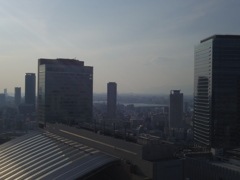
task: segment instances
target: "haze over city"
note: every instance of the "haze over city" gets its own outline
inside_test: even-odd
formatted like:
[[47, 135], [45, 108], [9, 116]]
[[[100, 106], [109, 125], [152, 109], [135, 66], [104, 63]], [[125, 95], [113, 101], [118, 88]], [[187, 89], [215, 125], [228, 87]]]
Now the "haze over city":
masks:
[[20, 1], [12, 0], [5, 1], [1, 0], [0, 13], [0, 48], [0, 60], [1, 64], [0, 77], [0, 90], [7, 88], [9, 92], [14, 92], [14, 87], [21, 87], [24, 93], [24, 79], [25, 73], [37, 73], [37, 59], [42, 58], [75, 58], [85, 62], [85, 65], [94, 67], [94, 82], [93, 87], [94, 93], [101, 93], [106, 92], [106, 82], [118, 82], [118, 93], [129, 93], [168, 94], [171, 89], [180, 89], [185, 94], [193, 94], [194, 52], [194, 45], [198, 44], [200, 40], [215, 34], [238, 34], [240, 27], [238, 22], [240, 2], [236, 0], [224, 1], [226, 0], [200, 1], [193, 0], [147, 1], [142, 0], [134, 1], [125, 1], [95, 0], [91, 1], [41, 0], [30, 1], [24, 0]]

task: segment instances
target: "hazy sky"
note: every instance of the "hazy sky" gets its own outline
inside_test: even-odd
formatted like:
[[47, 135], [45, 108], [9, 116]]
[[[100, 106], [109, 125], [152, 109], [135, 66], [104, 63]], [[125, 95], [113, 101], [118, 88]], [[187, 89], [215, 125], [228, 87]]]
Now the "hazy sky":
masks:
[[111, 0], [0, 0], [0, 94], [5, 87], [10, 92], [14, 92], [14, 87], [21, 87], [24, 93], [24, 77], [27, 72], [37, 73], [37, 59], [42, 58], [74, 58], [84, 61], [86, 66], [94, 66], [94, 93], [106, 92], [107, 82], [114, 81], [118, 83], [118, 93], [139, 93], [168, 94], [171, 89], [181, 89], [184, 94], [192, 94], [193, 90], [194, 56], [194, 45], [198, 44], [200, 40], [215, 34], [240, 34], [240, 0], [235, 0]]

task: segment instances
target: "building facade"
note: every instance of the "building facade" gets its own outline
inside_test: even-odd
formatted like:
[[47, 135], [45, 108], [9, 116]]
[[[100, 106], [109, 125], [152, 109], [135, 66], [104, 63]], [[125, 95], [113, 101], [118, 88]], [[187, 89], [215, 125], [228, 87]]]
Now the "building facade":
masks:
[[183, 115], [183, 93], [180, 93], [180, 90], [172, 90], [170, 91], [169, 102], [169, 128], [180, 128], [182, 127]]
[[195, 61], [194, 84], [194, 138], [196, 145], [204, 147], [234, 147], [240, 145], [240, 36], [232, 35], [215, 35], [201, 41], [198, 45], [195, 46]]
[[14, 98], [16, 107], [17, 105], [18, 107], [21, 102], [21, 87], [15, 87], [15, 95]]
[[116, 111], [117, 95], [117, 84], [114, 82], [109, 82], [107, 85], [107, 113], [108, 119], [115, 119], [116, 117]]
[[27, 104], [31, 104], [35, 106], [36, 102], [36, 78], [35, 73], [26, 73], [25, 78], [25, 103]]
[[38, 62], [38, 120], [40, 124], [48, 122], [53, 123], [57, 122], [66, 124], [73, 125], [86, 121], [90, 121], [92, 118], [93, 84], [93, 67], [85, 66], [83, 61], [79, 61], [74, 59], [39, 59]]

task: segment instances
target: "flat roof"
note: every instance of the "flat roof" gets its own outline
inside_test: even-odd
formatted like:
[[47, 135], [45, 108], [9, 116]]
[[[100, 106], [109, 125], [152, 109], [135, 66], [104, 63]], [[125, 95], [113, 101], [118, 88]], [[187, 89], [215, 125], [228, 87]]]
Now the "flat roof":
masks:
[[60, 58], [54, 59], [40, 58], [39, 60], [38, 58], [39, 65], [46, 64], [57, 64], [72, 65], [77, 65], [84, 66], [84, 61], [82, 61], [74, 59]]
[[240, 39], [240, 35], [213, 35], [200, 41], [202, 43], [211, 39], [221, 38], [222, 39], [226, 38], [231, 39]]

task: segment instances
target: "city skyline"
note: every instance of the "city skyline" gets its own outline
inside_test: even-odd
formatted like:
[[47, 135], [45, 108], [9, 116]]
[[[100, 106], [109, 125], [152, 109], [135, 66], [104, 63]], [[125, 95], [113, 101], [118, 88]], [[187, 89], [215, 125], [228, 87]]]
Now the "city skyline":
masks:
[[3, 1], [0, 8], [1, 22], [1, 53], [0, 90], [7, 88], [9, 93], [14, 93], [14, 87], [22, 87], [22, 93], [25, 93], [24, 82], [24, 73], [37, 73], [37, 58], [75, 58], [94, 68], [94, 80], [93, 89], [94, 93], [107, 93], [106, 82], [118, 82], [118, 93], [157, 94], [167, 94], [172, 89], [180, 89], [185, 95], [193, 95], [194, 58], [193, 49], [200, 39], [217, 34], [237, 34], [240, 27], [236, 20], [240, 13], [238, 9], [240, 2], [234, 1], [183, 1], [179, 2], [175, 0], [167, 2], [151, 1], [126, 2], [118, 1], [94, 1], [88, 2], [70, 1], [55, 1], [37, 0], [33, 2], [12, 0], [7, 2]]

